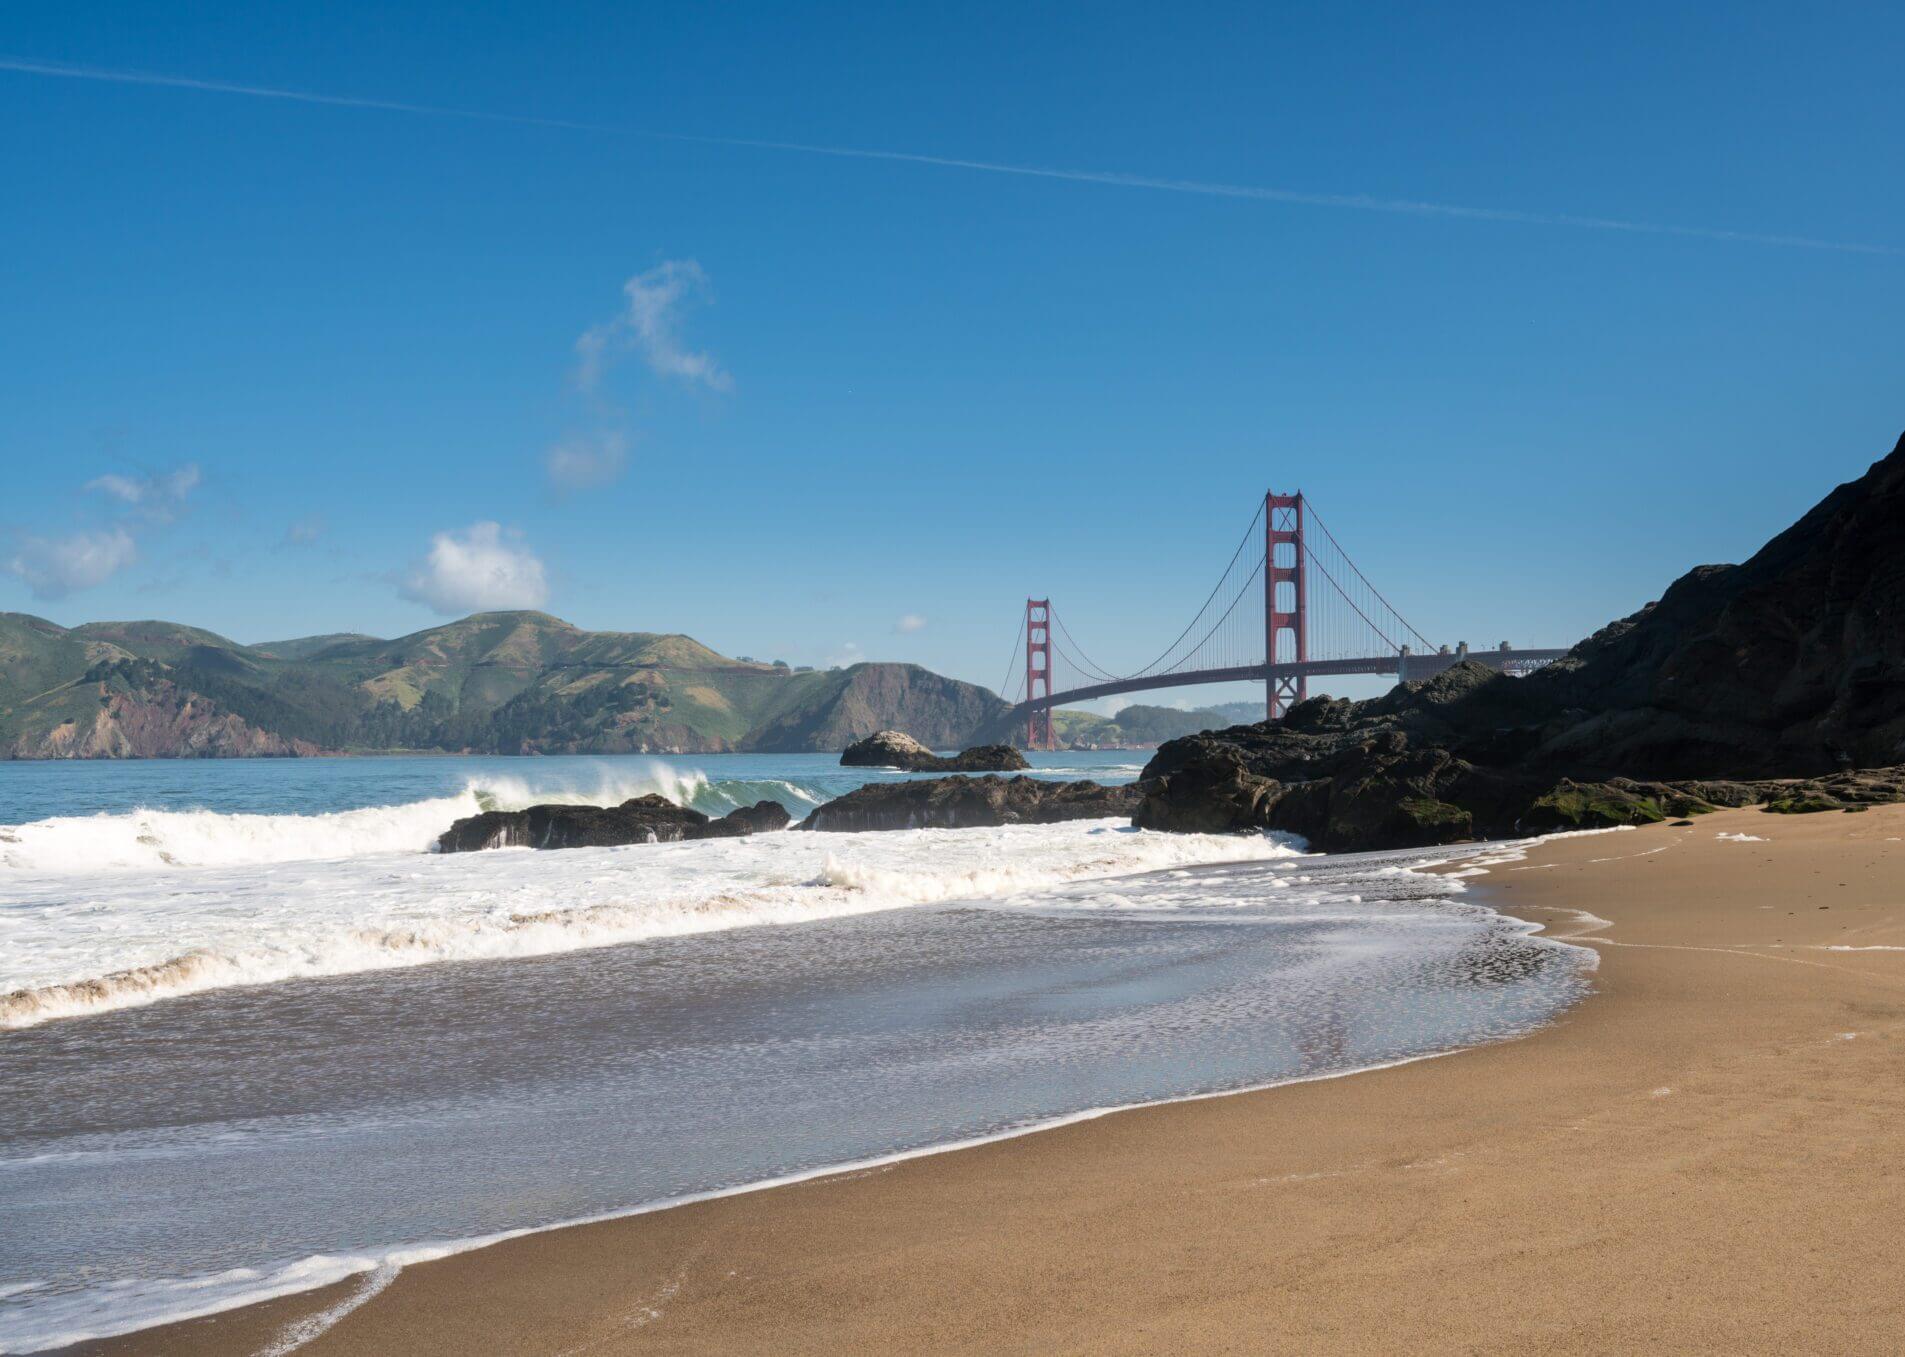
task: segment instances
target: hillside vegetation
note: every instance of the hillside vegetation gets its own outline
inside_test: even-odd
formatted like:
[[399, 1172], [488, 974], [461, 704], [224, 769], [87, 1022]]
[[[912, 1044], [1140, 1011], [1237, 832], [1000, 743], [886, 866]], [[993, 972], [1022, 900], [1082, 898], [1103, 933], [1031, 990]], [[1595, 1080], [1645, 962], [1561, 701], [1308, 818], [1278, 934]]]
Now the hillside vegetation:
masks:
[[[1237, 724], [1236, 720], [1215, 707], [1190, 710], [1134, 703], [1121, 709], [1115, 717], [1103, 717], [1086, 711], [1060, 709], [1053, 712], [1054, 732], [1060, 743], [1070, 748], [1128, 748], [1154, 745], [1192, 734]], [[1256, 704], [1256, 720], [1261, 718], [1261, 704]]]
[[0, 757], [47, 758], [303, 755], [331, 751], [429, 750], [500, 753], [579, 753], [833, 750], [882, 728], [902, 730], [933, 746], [958, 745], [999, 724], [1007, 705], [986, 690], [911, 665], [867, 663], [840, 670], [808, 671], [724, 656], [682, 634], [589, 632], [541, 612], [484, 613], [393, 640], [347, 634], [244, 645], [201, 629], [163, 621], [93, 623], [69, 629], [25, 614], [0, 613]]

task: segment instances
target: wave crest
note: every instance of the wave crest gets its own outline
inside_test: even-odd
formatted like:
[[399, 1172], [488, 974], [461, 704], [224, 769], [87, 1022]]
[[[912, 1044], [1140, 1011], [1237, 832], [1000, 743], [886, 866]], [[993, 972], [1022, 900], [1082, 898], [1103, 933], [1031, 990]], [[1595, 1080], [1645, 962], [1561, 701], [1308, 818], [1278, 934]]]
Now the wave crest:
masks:
[[53, 818], [0, 828], [0, 869], [63, 874], [320, 861], [386, 854], [427, 852], [454, 820], [488, 810], [514, 810], [535, 804], [614, 805], [650, 793], [714, 816], [764, 800], [777, 800], [798, 817], [825, 798], [795, 782], [777, 779], [713, 780], [697, 769], [678, 769], [657, 761], [628, 770], [605, 771], [593, 781], [542, 785], [521, 776], [491, 775], [471, 779], [459, 793], [399, 804], [311, 814], [269, 814], [157, 809]]

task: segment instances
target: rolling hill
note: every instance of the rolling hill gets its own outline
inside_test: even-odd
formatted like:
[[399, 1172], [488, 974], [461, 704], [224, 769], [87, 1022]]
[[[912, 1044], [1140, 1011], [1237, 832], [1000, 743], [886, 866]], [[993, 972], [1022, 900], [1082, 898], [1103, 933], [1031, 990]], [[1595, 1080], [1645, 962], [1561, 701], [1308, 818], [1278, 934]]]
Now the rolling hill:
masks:
[[864, 663], [840, 670], [807, 671], [725, 656], [682, 634], [589, 632], [542, 612], [483, 613], [392, 640], [342, 633], [248, 646], [191, 626], [159, 621], [91, 623], [69, 629], [26, 614], [0, 613], [0, 758], [56, 758], [277, 756], [409, 750], [499, 753], [582, 753], [830, 750], [882, 728], [900, 729], [933, 746], [958, 745], [1000, 724], [1007, 705], [989, 691], [907, 664]]

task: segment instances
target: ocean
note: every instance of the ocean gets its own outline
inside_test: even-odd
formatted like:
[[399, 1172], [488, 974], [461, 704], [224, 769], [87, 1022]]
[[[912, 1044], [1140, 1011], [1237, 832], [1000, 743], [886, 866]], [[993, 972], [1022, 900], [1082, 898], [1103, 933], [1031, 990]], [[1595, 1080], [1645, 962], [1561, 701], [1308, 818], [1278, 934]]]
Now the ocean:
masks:
[[[1122, 822], [853, 835], [797, 833], [612, 849], [436, 855], [430, 843], [457, 816], [546, 800], [609, 804], [651, 790], [714, 814], [770, 797], [799, 815], [861, 783], [907, 775], [841, 768], [832, 755], [0, 763], [0, 1351], [20, 1352], [228, 1307], [520, 1233], [1026, 1131], [1110, 1109], [1350, 1072], [1530, 1032], [1585, 993], [1592, 954], [1548, 940], [1472, 901], [1463, 878], [1417, 871], [1447, 852], [1315, 856], [1284, 836], [1177, 836], [1138, 832]], [[1143, 754], [1034, 754], [1035, 776], [1130, 781]], [[1513, 845], [1464, 849], [1477, 871], [1513, 860]]]

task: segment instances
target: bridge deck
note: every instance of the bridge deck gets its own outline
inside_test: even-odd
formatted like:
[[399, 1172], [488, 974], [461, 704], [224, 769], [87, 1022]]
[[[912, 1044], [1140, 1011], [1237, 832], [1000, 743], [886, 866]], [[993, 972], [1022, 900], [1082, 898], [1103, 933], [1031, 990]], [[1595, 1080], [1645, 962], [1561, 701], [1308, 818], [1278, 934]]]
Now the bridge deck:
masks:
[[1544, 649], [1536, 648], [1380, 656], [1255, 665], [1145, 676], [1079, 687], [1051, 694], [1037, 703], [1021, 703], [1013, 710], [1022, 712], [1032, 706], [1051, 707], [1125, 693], [1232, 682], [1266, 682], [1281, 678], [1376, 674], [1391, 674], [1415, 680], [1435, 675], [1466, 658], [1499, 670], [1514, 664], [1541, 664], [1566, 656], [1566, 648]]

